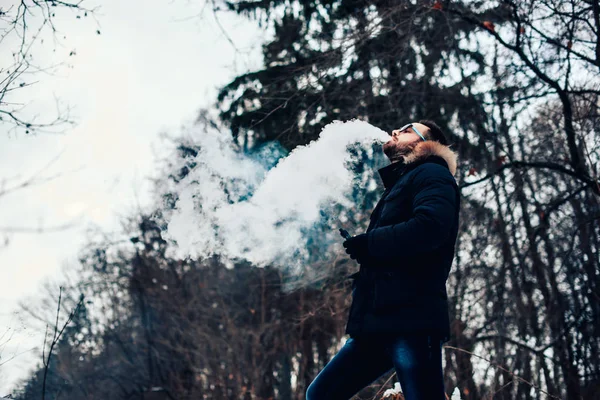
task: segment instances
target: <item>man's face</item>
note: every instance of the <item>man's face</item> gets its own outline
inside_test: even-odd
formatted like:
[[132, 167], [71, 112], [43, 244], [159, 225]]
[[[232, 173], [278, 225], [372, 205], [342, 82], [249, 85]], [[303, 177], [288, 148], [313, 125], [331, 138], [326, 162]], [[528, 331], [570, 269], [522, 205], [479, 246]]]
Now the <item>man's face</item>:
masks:
[[[399, 155], [404, 155], [410, 153], [416, 144], [422, 140], [420, 136], [414, 131], [411, 126], [403, 131], [393, 130], [391, 134], [391, 139], [383, 145], [383, 151], [391, 161], [397, 161]], [[413, 123], [414, 126], [424, 135], [426, 139], [428, 138], [429, 128], [425, 125], [418, 123]]]

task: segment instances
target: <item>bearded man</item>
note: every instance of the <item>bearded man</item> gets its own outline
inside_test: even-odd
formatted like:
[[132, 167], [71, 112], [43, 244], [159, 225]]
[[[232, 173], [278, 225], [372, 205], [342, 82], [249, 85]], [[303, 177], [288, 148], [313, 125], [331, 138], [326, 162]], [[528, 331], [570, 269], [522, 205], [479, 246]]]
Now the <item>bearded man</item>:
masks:
[[383, 195], [373, 211], [366, 233], [348, 238], [343, 244], [348, 254], [360, 264], [359, 271], [351, 275], [352, 283], [352, 303], [345, 332], [350, 336], [341, 349], [317, 376], [307, 389], [306, 400], [347, 400], [394, 367], [406, 400], [446, 400], [442, 367], [442, 346], [450, 337], [448, 305], [446, 283], [453, 260], [459, 223], [460, 193], [454, 176], [457, 168], [457, 155], [450, 147], [443, 131], [433, 121], [422, 120], [392, 131], [390, 140], [383, 145], [383, 151], [392, 163], [378, 171], [385, 188]]

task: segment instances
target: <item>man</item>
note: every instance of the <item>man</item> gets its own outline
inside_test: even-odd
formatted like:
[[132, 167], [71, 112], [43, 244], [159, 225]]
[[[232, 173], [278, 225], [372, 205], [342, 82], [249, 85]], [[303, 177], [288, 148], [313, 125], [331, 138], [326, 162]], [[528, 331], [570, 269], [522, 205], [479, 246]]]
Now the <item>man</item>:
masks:
[[347, 253], [361, 265], [359, 271], [351, 275], [353, 299], [346, 330], [350, 337], [340, 351], [325, 367], [307, 388], [306, 400], [322, 400], [348, 399], [394, 367], [406, 400], [445, 400], [441, 354], [441, 347], [450, 337], [446, 282], [452, 264], [459, 220], [460, 194], [454, 177], [457, 166], [457, 154], [449, 148], [447, 139], [441, 129], [432, 121], [422, 120], [393, 131], [390, 140], [383, 145], [383, 151], [392, 163], [378, 171], [385, 187], [382, 197], [373, 211], [367, 232], [347, 239], [344, 244]]

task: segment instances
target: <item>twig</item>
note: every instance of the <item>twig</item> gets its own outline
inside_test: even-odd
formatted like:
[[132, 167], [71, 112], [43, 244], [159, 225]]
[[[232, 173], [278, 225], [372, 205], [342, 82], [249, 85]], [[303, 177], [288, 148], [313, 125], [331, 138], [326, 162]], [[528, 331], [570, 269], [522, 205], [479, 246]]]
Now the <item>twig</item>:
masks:
[[[58, 328], [59, 316], [62, 297], [63, 286], [60, 287], [57, 309], [56, 320], [54, 330], [53, 339], [49, 349], [47, 358], [45, 361], [43, 358], [44, 372], [42, 390], [42, 400], [45, 400], [46, 388], [47, 374], [49, 370], [50, 362], [53, 352], [55, 346], [58, 342], [61, 336], [66, 328], [76, 315], [83, 305], [84, 295], [82, 294], [80, 295], [80, 299], [76, 306], [70, 313], [66, 321], [59, 332]], [[44, 347], [45, 349], [46, 338], [45, 334], [44, 343]], [[44, 355], [44, 349], [43, 351], [43, 357]], [[46, 332], [47, 335], [47, 329]]]
[[371, 400], [375, 400], [377, 396], [383, 389], [388, 383], [395, 375], [395, 373], [393, 374], [391, 374], [389, 378], [384, 383], [376, 393], [371, 399]]
[[543, 393], [553, 398], [560, 399], [560, 397], [550, 394], [534, 384], [517, 375], [503, 367], [483, 357], [476, 354], [463, 349], [448, 345], [445, 345], [444, 348], [457, 350], [458, 351], [464, 352], [481, 359], [486, 361], [491, 365], [496, 367], [509, 374], [518, 380], [523, 382], [529, 385]]

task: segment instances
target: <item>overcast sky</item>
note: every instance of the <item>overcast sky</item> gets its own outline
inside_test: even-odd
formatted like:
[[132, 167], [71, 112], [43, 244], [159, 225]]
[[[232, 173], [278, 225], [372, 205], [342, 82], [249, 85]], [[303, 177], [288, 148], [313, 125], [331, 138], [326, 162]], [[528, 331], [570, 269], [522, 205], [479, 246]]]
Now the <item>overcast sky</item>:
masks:
[[[92, 223], [108, 231], [118, 230], [118, 217], [149, 197], [146, 177], [155, 173], [156, 155], [160, 155], [160, 132], [176, 134], [180, 125], [191, 121], [200, 107], [211, 105], [216, 97], [216, 88], [242, 72], [258, 68], [260, 64], [260, 45], [265, 34], [252, 23], [234, 15], [219, 14], [219, 22], [236, 44], [236, 52], [216, 22], [210, 4], [203, 9], [204, 2], [180, 0], [103, 0], [96, 16], [98, 23], [90, 18], [77, 19], [65, 12], [58, 27], [68, 37], [55, 46], [51, 43], [37, 53], [39, 64], [67, 61], [54, 76], [38, 76], [40, 82], [22, 94], [34, 100], [29, 106], [30, 112], [54, 111], [54, 95], [70, 106], [77, 125], [60, 135], [27, 136], [0, 126], [0, 178], [19, 182], [41, 170], [41, 177], [60, 176], [48, 182], [0, 197], [0, 226], [25, 228], [38, 226], [51, 227], [78, 220], [75, 228], [46, 234], [11, 234], [9, 247], [0, 250], [0, 338], [6, 331], [15, 333], [7, 345], [1, 346], [9, 335], [0, 340], [3, 361], [15, 354], [21, 354], [0, 368], [0, 397], [6, 395], [16, 380], [26, 375], [39, 359], [38, 352], [26, 350], [43, 344], [43, 330], [24, 330], [20, 317], [16, 314], [18, 301], [36, 295], [44, 281], [59, 276], [62, 264], [76, 262], [77, 252], [85, 242], [85, 228]], [[87, 0], [88, 8], [96, 4]]]

